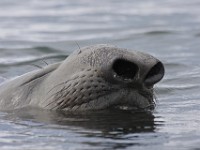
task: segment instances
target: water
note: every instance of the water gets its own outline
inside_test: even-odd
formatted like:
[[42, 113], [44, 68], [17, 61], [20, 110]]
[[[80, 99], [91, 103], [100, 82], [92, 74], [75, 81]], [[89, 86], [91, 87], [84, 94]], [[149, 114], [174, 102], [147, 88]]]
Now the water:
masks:
[[44, 66], [48, 63], [54, 63], [62, 60], [75, 49], [78, 49], [77, 42], [81, 47], [98, 43], [107, 43], [116, 45], [120, 47], [128, 48], [138, 50], [149, 53], [157, 57], [164, 62], [166, 69], [166, 73], [165, 77], [156, 87], [157, 98], [158, 100], [156, 109], [152, 114], [139, 112], [134, 113], [121, 111], [105, 111], [87, 114], [66, 114], [41, 110], [30, 110], [30, 109], [11, 112], [0, 112], [0, 150], [23, 149], [35, 149], [39, 150], [64, 149], [72, 150], [79, 149], [171, 149], [199, 149], [200, 137], [200, 58], [200, 0], [194, 0], [187, 1], [177, 0], [154, 0], [144, 1], [128, 0], [124, 1], [118, 0], [103, 0], [99, 1], [79, 0], [75, 1], [69, 0], [45, 1], [47, 0], [0, 0], [0, 82], [17, 76], [32, 70], [39, 69], [34, 65]]

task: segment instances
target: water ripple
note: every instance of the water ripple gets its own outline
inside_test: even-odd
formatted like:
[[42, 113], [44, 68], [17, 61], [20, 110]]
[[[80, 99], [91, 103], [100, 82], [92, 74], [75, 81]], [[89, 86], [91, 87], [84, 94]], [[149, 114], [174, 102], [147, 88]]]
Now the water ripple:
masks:
[[75, 149], [176, 149], [180, 148], [191, 149], [199, 148], [200, 131], [199, 126], [200, 121], [198, 116], [200, 103], [200, 74], [199, 57], [200, 17], [199, 0], [182, 1], [184, 0], [147, 1], [127, 0], [128, 1], [114, 0], [103, 0], [99, 1], [83, 0], [72, 1], [60, 0], [55, 1], [51, 0], [0, 0], [0, 77], [0, 82], [5, 81], [4, 77], [8, 78], [12, 78], [35, 69], [31, 64], [40, 65], [46, 65], [42, 60], [52, 63], [63, 60], [73, 49], [78, 49], [75, 40], [79, 43], [80, 47], [98, 43], [110, 43], [121, 47], [144, 51], [153, 55], [163, 61], [166, 69], [165, 78], [156, 86], [157, 104], [157, 108], [153, 114], [112, 112], [99, 114], [91, 113], [89, 116], [84, 114], [74, 116], [61, 114], [47, 113], [49, 111], [41, 111], [29, 112], [32, 110], [24, 110], [20, 114], [16, 112], [12, 113], [0, 113], [0, 145], [1, 149], [44, 149], [64, 149], [68, 148]]

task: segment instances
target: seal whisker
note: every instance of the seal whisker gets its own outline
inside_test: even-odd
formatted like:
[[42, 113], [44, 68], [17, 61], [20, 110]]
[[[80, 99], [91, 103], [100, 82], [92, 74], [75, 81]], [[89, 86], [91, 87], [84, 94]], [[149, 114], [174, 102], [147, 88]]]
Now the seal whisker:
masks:
[[65, 81], [56, 85], [47, 92], [47, 94], [51, 92], [51, 91], [59, 86], [60, 86], [67, 83], [69, 81]]
[[[70, 83], [68, 86], [63, 88], [59, 91], [55, 93], [54, 93], [47, 98], [46, 98], [44, 102], [54, 96], [59, 94], [59, 93], [63, 92], [68, 89], [71, 85]], [[48, 91], [48, 93], [49, 93], [49, 92]]]
[[79, 50], [78, 54], [80, 54], [82, 52], [80, 47], [77, 41], [75, 41], [76, 45], [78, 46]]
[[43, 62], [48, 66], [49, 65], [46, 61], [42, 59], [42, 63]]
[[[47, 93], [50, 93], [53, 89], [57, 88], [57, 87], [67, 83], [70, 81], [75, 80], [79, 77], [77, 76], [74, 77], [74, 78], [67, 80], [56, 85], [50, 89]], [[71, 85], [70, 84], [70, 86], [71, 86]]]
[[40, 66], [35, 64], [30, 64], [28, 65], [34, 66], [40, 69], [44, 68]]
[[[114, 88], [110, 88], [108, 89], [104, 89], [94, 90], [93, 93], [98, 93], [98, 97], [105, 96], [106, 94], [107, 92], [107, 94], [118, 91], [118, 89]], [[58, 97], [56, 97], [57, 101], [58, 102], [56, 103], [61, 105], [57, 107], [64, 109], [62, 108], [64, 108], [69, 104], [66, 102], [67, 98], [63, 98], [63, 97], [67, 97], [67, 96], [69, 93], [66, 94], [64, 94], [66, 95], [62, 94]], [[73, 100], [74, 106], [77, 105], [81, 105], [85, 103], [88, 103], [89, 102], [87, 98], [86, 100], [88, 101], [83, 101], [83, 99], [81, 100], [80, 98], [76, 100], [80, 100], [79, 101], [75, 103], [76, 98], [72, 99], [67, 101], [72, 103]], [[58, 94], [64, 92], [68, 89], [64, 88], [63, 89], [57, 92], [52, 95], [51, 95], [50, 99], [53, 96], [58, 95], [60, 95]], [[44, 107], [47, 107], [56, 101], [53, 101], [49, 103]], [[52, 108], [53, 109], [54, 109], [58, 106], [57, 105]], [[73, 93], [73, 88], [72, 90], [72, 95]], [[61, 100], [58, 99], [62, 98], [61, 99]], [[95, 100], [95, 99], [96, 98], [92, 99]], [[78, 94], [80, 94], [79, 92]], [[48, 100], [47, 98], [46, 100]], [[91, 99], [90, 101], [92, 101]]]
[[154, 102], [156, 105], [157, 99], [156, 90], [153, 89], [153, 94]]
[[[63, 92], [68, 88], [63, 87], [65, 88], [63, 88], [59, 91], [51, 95], [43, 101], [43, 103], [50, 99], [52, 99], [50, 98], [56, 95], [59, 95], [59, 93], [61, 93], [60, 96], [56, 98], [58, 99], [63, 96], [62, 93]], [[51, 104], [50, 102], [47, 106]], [[67, 91], [67, 93], [66, 96], [68, 93]], [[52, 102], [54, 102], [53, 100]]]

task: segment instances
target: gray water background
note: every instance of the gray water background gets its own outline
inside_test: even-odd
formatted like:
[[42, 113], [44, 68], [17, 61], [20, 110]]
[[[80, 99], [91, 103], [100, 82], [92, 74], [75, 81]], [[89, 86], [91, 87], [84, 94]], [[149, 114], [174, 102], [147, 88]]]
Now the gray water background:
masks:
[[46, 66], [45, 61], [49, 64], [63, 60], [66, 56], [78, 48], [76, 42], [82, 47], [99, 43], [107, 43], [117, 45], [117, 46], [146, 52], [160, 59], [165, 64], [166, 72], [164, 79], [156, 87], [157, 99], [157, 106], [155, 110], [152, 114], [137, 112], [111, 111], [99, 112], [88, 114], [66, 114], [41, 110], [25, 110], [9, 112], [0, 112], [0, 149], [3, 150], [39, 149], [44, 150], [66, 149], [70, 150], [81, 149], [151, 149], [155, 150], [168, 149], [172, 150], [183, 149], [188, 149], [195, 150], [200, 149], [200, 34], [200, 0], [194, 0], [187, 1], [179, 0], [103, 0], [99, 1], [95, 0], [27, 0], [0, 0], [0, 82], [15, 77], [32, 70], [39, 69], [33, 65]]

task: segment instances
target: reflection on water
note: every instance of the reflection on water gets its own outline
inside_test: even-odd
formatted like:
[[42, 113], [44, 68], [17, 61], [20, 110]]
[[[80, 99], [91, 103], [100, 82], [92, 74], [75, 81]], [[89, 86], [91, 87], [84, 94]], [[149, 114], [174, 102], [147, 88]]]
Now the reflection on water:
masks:
[[31, 112], [29, 108], [29, 111], [20, 110], [17, 112], [13, 112], [19, 116], [24, 119], [28, 119], [32, 118], [35, 121], [59, 124], [59, 125], [63, 125], [80, 127], [86, 129], [93, 130], [97, 130], [101, 132], [106, 135], [106, 134], [112, 136], [112, 132], [116, 132], [116, 136], [118, 134], [135, 133], [146, 132], [150, 132], [154, 131], [155, 127], [154, 120], [154, 116], [149, 112], [134, 112], [119, 110], [108, 110], [100, 111], [96, 112], [96, 111], [76, 113], [56, 112], [54, 112], [38, 110], [37, 111], [33, 109]]
[[[4, 120], [8, 120], [9, 122], [13, 122], [18, 129], [14, 134], [21, 134], [25, 131], [29, 130], [29, 136], [35, 139], [36, 134], [34, 130], [38, 130], [41, 138], [43, 142], [48, 138], [54, 137], [58, 136], [61, 141], [59, 143], [67, 142], [71, 143], [71, 139], [69, 139], [68, 134], [78, 135], [79, 140], [75, 141], [79, 143], [77, 143], [86, 145], [89, 148], [127, 148], [135, 145], [140, 146], [147, 144], [142, 138], [143, 134], [147, 134], [151, 133], [148, 137], [157, 138], [153, 133], [156, 131], [157, 126], [160, 126], [164, 123], [161, 121], [154, 121], [154, 115], [150, 112], [135, 112], [120, 110], [110, 110], [95, 112], [93, 111], [89, 112], [75, 113], [57, 112], [28, 108], [29, 109], [18, 110], [11, 112], [2, 117]], [[61, 131], [64, 134], [60, 135], [57, 133]], [[46, 130], [45, 133], [39, 131], [42, 130]], [[91, 138], [97, 139], [92, 141]], [[8, 131], [3, 131], [4, 134]], [[35, 146], [37, 147], [37, 142]], [[2, 135], [0, 139], [2, 139]]]
[[99, 1], [81, 0], [56, 0], [58, 1], [50, 0], [0, 0], [0, 82], [1, 82], [33, 70], [40, 69], [48, 64], [64, 60], [72, 51], [79, 48], [76, 43], [81, 47], [98, 43], [107, 43], [116, 45], [122, 47], [141, 51], [149, 53], [157, 57], [164, 63], [166, 71], [165, 77], [160, 83], [156, 85], [157, 106], [153, 114], [141, 112], [114, 111], [94, 112], [87, 114], [67, 114], [37, 110], [25, 110], [10, 112], [0, 112], [0, 149], [47, 149], [136, 149], [198, 149], [200, 141], [200, 119], [198, 116], [200, 113], [200, 51], [200, 0], [194, 0], [187, 1], [179, 0], [151, 0], [147, 1], [141, 0], [103, 0]]

